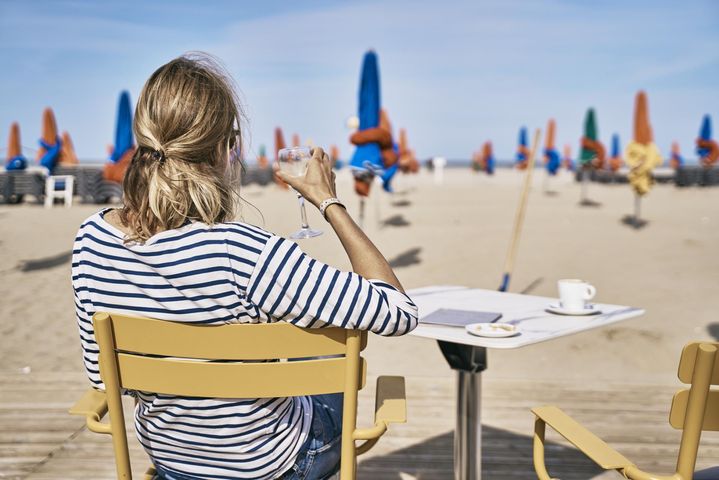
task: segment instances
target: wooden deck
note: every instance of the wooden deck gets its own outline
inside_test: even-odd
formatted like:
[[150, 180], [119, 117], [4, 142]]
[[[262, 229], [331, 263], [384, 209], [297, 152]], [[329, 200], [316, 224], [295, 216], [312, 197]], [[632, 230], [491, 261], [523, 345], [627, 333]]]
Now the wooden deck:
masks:
[[[560, 406], [642, 467], [658, 473], [671, 473], [676, 457], [679, 434], [667, 425], [667, 412], [675, 386], [633, 385], [606, 385], [601, 388], [564, 384], [531, 384], [519, 381], [503, 381], [488, 379], [483, 384], [483, 462], [486, 479], [534, 479], [531, 457], [532, 406], [549, 403]], [[0, 373], [0, 479], [115, 479], [110, 437], [91, 433], [84, 428], [82, 418], [70, 416], [65, 412], [87, 386], [82, 373]], [[454, 379], [449, 375], [445, 377], [407, 377], [407, 392], [409, 400], [409, 424], [393, 427], [373, 451], [362, 457], [359, 466], [359, 478], [378, 480], [451, 479], [454, 402]], [[564, 480], [599, 478], [620, 478], [615, 474], [603, 475], [597, 467], [553, 435], [549, 446], [550, 472]], [[719, 457], [719, 435], [706, 433], [700, 452], [699, 467], [711, 466]], [[368, 388], [362, 392], [359, 424], [371, 421], [374, 379], [368, 379]], [[131, 441], [133, 465], [138, 474], [148, 465], [148, 460], [136, 441]]]

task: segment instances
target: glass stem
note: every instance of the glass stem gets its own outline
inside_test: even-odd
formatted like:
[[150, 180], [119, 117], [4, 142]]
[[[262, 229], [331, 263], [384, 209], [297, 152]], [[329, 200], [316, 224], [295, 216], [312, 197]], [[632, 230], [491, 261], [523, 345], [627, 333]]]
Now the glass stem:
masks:
[[301, 228], [304, 229], [309, 229], [305, 205], [305, 201], [304, 197], [298, 195], [298, 200], [300, 205], [301, 215]]

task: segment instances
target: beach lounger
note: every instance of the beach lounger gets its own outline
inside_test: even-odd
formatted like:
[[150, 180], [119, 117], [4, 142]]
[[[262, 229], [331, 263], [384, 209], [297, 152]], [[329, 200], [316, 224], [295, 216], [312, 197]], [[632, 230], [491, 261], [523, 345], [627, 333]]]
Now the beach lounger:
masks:
[[[387, 429], [389, 423], [406, 423], [406, 405], [404, 377], [378, 377], [376, 390], [375, 421], [371, 428], [356, 429], [357, 393], [365, 385], [366, 361], [360, 356], [367, 344], [367, 333], [336, 328], [303, 329], [284, 322], [265, 324], [237, 324], [217, 326], [202, 326], [98, 312], [92, 317], [100, 353], [101, 377], [106, 387], [106, 393], [91, 389], [70, 409], [70, 413], [85, 416], [88, 430], [112, 435], [118, 478], [132, 479], [120, 389], [145, 391], [180, 396], [226, 398], [263, 398], [344, 393], [341, 465], [340, 480], [355, 479], [356, 457], [372, 448]], [[110, 423], [101, 423], [102, 418], [109, 412]], [[288, 362], [261, 362], [279, 359], [293, 359]], [[145, 478], [152, 478], [155, 470], [149, 469]], [[203, 361], [187, 361], [188, 357]]]
[[9, 203], [13, 204], [22, 202], [25, 196], [29, 195], [34, 197], [38, 203], [44, 202], [45, 184], [45, 179], [47, 176], [47, 170], [41, 167], [29, 167], [26, 169], [0, 172], [0, 195], [2, 195], [4, 203]]
[[679, 450], [676, 473], [671, 475], [656, 475], [647, 473], [641, 470], [629, 460], [555, 406], [545, 406], [532, 409], [535, 416], [534, 451], [534, 464], [539, 480], [552, 480], [546, 468], [544, 446], [546, 425], [550, 426], [602, 468], [606, 470], [615, 470], [629, 480], [704, 480], [719, 479], [719, 466], [700, 472], [695, 472], [696, 460], [702, 431], [719, 431], [719, 390], [711, 389], [711, 385], [719, 385], [719, 343], [697, 343], [685, 345], [680, 360], [678, 376], [681, 382], [690, 385], [690, 389], [683, 389], [675, 394], [671, 407], [669, 421], [672, 427], [683, 430]]

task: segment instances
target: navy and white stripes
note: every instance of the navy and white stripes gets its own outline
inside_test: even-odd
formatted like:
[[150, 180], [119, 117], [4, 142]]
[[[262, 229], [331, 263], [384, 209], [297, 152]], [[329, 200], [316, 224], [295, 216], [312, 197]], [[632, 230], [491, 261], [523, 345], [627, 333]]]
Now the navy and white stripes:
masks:
[[[354, 273], [340, 271], [305, 255], [296, 244], [244, 223], [228, 223], [211, 226], [196, 222], [156, 235], [142, 245], [124, 245], [122, 233], [106, 222], [101, 212], [87, 219], [80, 228], [73, 250], [72, 281], [84, 362], [90, 380], [96, 388], [104, 388], [99, 377], [98, 354], [91, 318], [98, 311], [132, 314], [161, 319], [199, 324], [248, 323], [286, 321], [303, 327], [318, 328], [331, 325], [345, 328], [369, 330], [382, 335], [403, 335], [417, 325], [417, 308], [406, 295], [384, 282], [365, 279]], [[206, 399], [173, 397], [136, 391], [138, 401], [135, 416], [138, 438], [153, 460], [169, 471], [187, 474], [206, 479], [272, 479], [290, 467], [307, 436], [312, 416], [311, 402], [305, 397], [266, 399]]]

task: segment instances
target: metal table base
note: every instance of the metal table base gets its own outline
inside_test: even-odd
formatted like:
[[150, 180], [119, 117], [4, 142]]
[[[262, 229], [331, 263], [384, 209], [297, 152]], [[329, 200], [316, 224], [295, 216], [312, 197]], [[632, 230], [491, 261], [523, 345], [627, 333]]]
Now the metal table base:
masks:
[[439, 346], [450, 367], [457, 372], [457, 395], [456, 422], [454, 438], [454, 480], [481, 480], [481, 464], [482, 460], [481, 441], [481, 372], [487, 368], [487, 355], [486, 348], [438, 341]]

